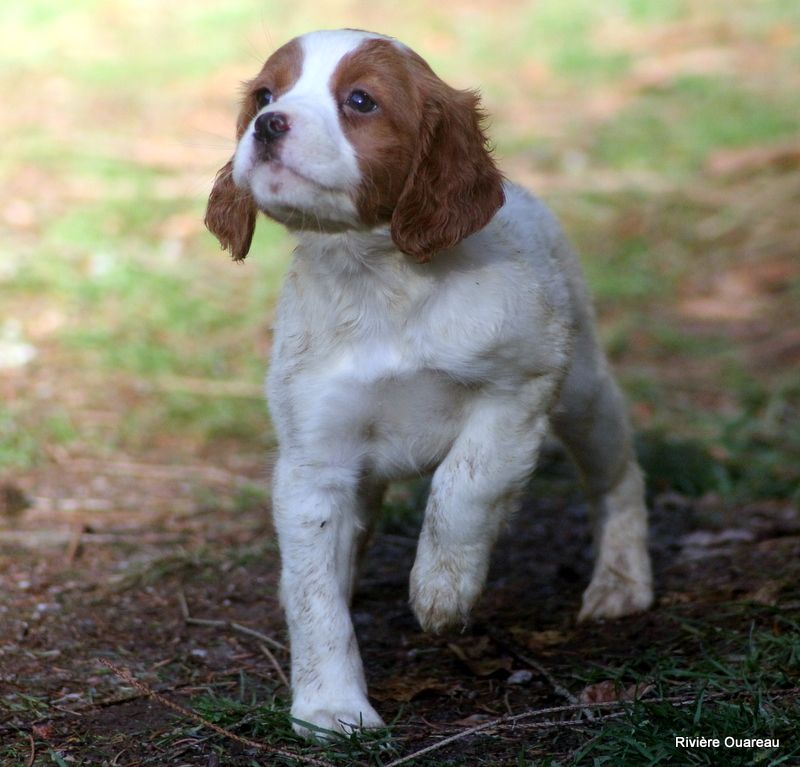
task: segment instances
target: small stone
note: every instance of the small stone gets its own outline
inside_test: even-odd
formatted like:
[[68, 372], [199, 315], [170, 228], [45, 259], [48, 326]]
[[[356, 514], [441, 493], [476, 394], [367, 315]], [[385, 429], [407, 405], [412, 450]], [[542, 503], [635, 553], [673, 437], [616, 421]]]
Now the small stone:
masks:
[[513, 671], [506, 680], [506, 683], [510, 685], [521, 685], [529, 683], [533, 677], [533, 673], [530, 671], [522, 668], [521, 670]]

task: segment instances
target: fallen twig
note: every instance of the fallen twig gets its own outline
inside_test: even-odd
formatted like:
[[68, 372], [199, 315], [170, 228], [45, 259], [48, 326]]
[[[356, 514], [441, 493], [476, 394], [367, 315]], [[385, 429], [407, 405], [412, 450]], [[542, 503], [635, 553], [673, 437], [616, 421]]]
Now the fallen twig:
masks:
[[27, 762], [27, 767], [33, 767], [35, 761], [36, 753], [36, 746], [34, 737], [32, 731], [27, 734], [29, 738], [30, 752], [29, 758]]
[[[535, 660], [527, 656], [517, 652], [511, 648], [518, 659], [535, 670], [548, 682], [555, 693], [566, 700], [572, 705], [578, 705], [580, 702], [578, 698], [556, 680], [554, 676], [541, 664]], [[587, 719], [592, 719], [594, 715], [591, 709], [579, 709], [579, 712], [585, 715]]]
[[[544, 665], [526, 655], [519, 652], [507, 639], [492, 632], [494, 639], [504, 645], [519, 660], [538, 672], [548, 683], [556, 694], [568, 701], [569, 704], [576, 705], [580, 703], [579, 699], [566, 688], [560, 684]], [[594, 715], [590, 709], [579, 709], [579, 713], [588, 719], [592, 719]]]
[[260, 648], [262, 652], [269, 660], [275, 669], [278, 676], [283, 685], [288, 689], [292, 688], [287, 677], [281, 666], [273, 654], [265, 644], [261, 644]]
[[185, 620], [188, 624], [230, 629], [255, 638], [284, 652], [288, 652], [287, 647], [281, 643], [262, 633], [237, 623], [223, 620], [215, 620], [201, 619], [191, 617]]
[[162, 705], [188, 718], [221, 735], [242, 745], [299, 762], [320, 767], [332, 767], [330, 762], [306, 755], [289, 752], [277, 747], [241, 736], [206, 719], [197, 713], [174, 702], [152, 689], [149, 685], [135, 678], [130, 670], [116, 665], [104, 658], [99, 658], [98, 661], [127, 683], [147, 696], [152, 698]]
[[284, 645], [276, 640], [258, 631], [242, 625], [238, 623], [222, 620], [202, 619], [192, 617], [189, 611], [187, 602], [183, 591], [179, 589], [177, 593], [182, 616], [186, 624], [197, 625], [221, 628], [226, 628], [258, 639], [262, 642], [284, 652], [288, 652], [288, 648]]
[[516, 722], [513, 727], [523, 729], [553, 729], [563, 727], [594, 726], [599, 723], [624, 716], [627, 712], [625, 711], [620, 711], [593, 717], [590, 721], [581, 722], [580, 720], [547, 720], [539, 722]]
[[188, 605], [185, 594], [182, 588], [178, 588], [177, 595], [179, 606], [183, 620], [186, 621], [191, 617], [189, 612]]
[[93, 708], [106, 708], [124, 704], [140, 699], [147, 696], [146, 693], [141, 692], [137, 692], [132, 694], [98, 701], [91, 704]]

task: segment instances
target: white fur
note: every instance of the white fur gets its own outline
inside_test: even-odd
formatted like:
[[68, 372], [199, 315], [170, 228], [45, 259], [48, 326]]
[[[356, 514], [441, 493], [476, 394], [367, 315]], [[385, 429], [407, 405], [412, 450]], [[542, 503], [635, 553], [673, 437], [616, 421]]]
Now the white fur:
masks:
[[[554, 218], [540, 202], [515, 185], [506, 184], [506, 202], [487, 227], [425, 264], [417, 264], [395, 248], [386, 229], [333, 233], [301, 232], [277, 311], [268, 394], [280, 450], [274, 478], [274, 515], [282, 556], [281, 594], [291, 638], [293, 716], [318, 727], [345, 730], [382, 724], [368, 700], [363, 669], [348, 609], [358, 548], [386, 481], [433, 471], [433, 481], [411, 579], [411, 605], [423, 628], [435, 631], [464, 624], [484, 585], [492, 544], [535, 466], [537, 453], [549, 425], [560, 435], [575, 459], [597, 513], [597, 565], [579, 617], [614, 617], [649, 606], [652, 599], [642, 482], [631, 448], [623, 402], [595, 340], [592, 314], [578, 266]], [[348, 31], [304, 38], [304, 75], [279, 103], [297, 121], [281, 162], [300, 176], [252, 165], [249, 133], [236, 152], [235, 177], [270, 214], [299, 208], [345, 223], [355, 214], [348, 193], [360, 180], [353, 152], [339, 126], [327, 84], [338, 60], [364, 37]], [[300, 723], [298, 732], [313, 734]]]

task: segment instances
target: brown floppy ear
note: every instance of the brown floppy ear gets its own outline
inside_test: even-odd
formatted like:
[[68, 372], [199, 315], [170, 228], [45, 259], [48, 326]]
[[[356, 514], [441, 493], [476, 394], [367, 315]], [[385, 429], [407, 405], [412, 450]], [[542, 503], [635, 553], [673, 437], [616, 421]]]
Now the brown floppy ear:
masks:
[[470, 91], [458, 91], [438, 82], [436, 93], [427, 99], [423, 107], [422, 123], [416, 153], [403, 190], [393, 212], [391, 223], [392, 239], [400, 250], [421, 262], [429, 261], [433, 253], [453, 246], [488, 223], [504, 202], [501, 174], [495, 165], [487, 147], [487, 139], [481, 127], [482, 115], [477, 94]]
[[217, 173], [208, 201], [204, 222], [206, 226], [218, 239], [222, 248], [230, 252], [234, 260], [243, 260], [249, 251], [256, 223], [257, 209], [250, 195], [236, 186], [232, 176], [232, 160], [229, 160]]

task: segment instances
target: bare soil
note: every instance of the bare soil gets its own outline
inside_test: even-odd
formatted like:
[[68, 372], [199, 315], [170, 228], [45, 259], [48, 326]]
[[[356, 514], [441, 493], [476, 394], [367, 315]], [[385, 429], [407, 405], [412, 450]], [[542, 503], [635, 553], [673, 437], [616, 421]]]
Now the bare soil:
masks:
[[[209, 694], [258, 703], [288, 694], [259, 640], [228, 625], [205, 626], [186, 622], [183, 601], [194, 618], [242, 624], [285, 644], [285, 626], [276, 596], [279, 562], [266, 507], [242, 510], [209, 509], [191, 515], [151, 518], [144, 524], [83, 521], [67, 540], [34, 550], [5, 545], [0, 567], [0, 680], [2, 684], [0, 739], [13, 764], [53, 764], [55, 752], [68, 763], [87, 765], [243, 765], [279, 763], [192, 722], [138, 691], [101, 664], [107, 658], [176, 703], [190, 707], [197, 697]], [[720, 627], [750, 622], [768, 626], [775, 609], [800, 614], [800, 517], [796, 510], [776, 502], [738, 510], [736, 527], [707, 500], [704, 505], [666, 492], [654, 500], [652, 517], [658, 603], [651, 612], [622, 620], [577, 626], [574, 619], [591, 567], [589, 528], [583, 503], [565, 498], [562, 481], [537, 484], [499, 543], [486, 592], [467, 631], [439, 638], [422, 634], [407, 606], [407, 578], [413, 561], [417, 523], [412, 515], [391, 521], [375, 538], [352, 610], [374, 700], [393, 730], [395, 759], [493, 717], [567, 703], [564, 689], [578, 698], [588, 677], [604, 669], [628, 668], [643, 674], [654, 647], [666, 653], [692, 653], [691, 638], [682, 628], [686, 621], [717, 614]], [[518, 756], [568, 756], [581, 742], [580, 727], [541, 734], [525, 730], [464, 738], [422, 764], [516, 764]], [[288, 670], [288, 654], [276, 649], [273, 657]]]

